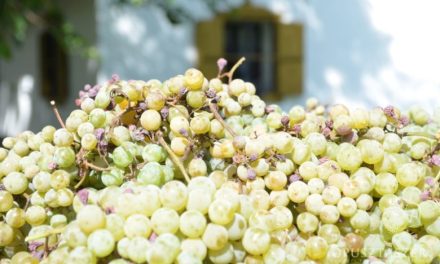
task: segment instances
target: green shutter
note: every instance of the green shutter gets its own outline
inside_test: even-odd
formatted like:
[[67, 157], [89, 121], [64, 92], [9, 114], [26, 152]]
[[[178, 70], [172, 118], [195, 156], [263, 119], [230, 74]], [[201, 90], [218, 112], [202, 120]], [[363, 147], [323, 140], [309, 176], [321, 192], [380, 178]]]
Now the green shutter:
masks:
[[223, 56], [224, 44], [224, 28], [222, 19], [218, 18], [214, 18], [213, 20], [200, 22], [197, 24], [196, 37], [196, 43], [198, 50], [198, 68], [205, 74], [208, 79], [216, 77], [218, 71], [216, 61]]
[[300, 24], [287, 24], [277, 23], [277, 43], [276, 47], [277, 57], [276, 55], [277, 62], [276, 77], [279, 94], [283, 96], [288, 95], [297, 95], [302, 92], [303, 82], [303, 26]]

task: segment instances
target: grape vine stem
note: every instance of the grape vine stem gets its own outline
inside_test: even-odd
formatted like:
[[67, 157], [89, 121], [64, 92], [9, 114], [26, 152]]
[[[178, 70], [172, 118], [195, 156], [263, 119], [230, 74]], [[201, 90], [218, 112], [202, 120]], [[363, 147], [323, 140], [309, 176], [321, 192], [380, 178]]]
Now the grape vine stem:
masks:
[[185, 179], [187, 182], [188, 183], [190, 182], [190, 178], [185, 169], [182, 163], [175, 153], [172, 150], [166, 142], [163, 137], [162, 132], [158, 131], [156, 134], [158, 142], [163, 146], [170, 156], [172, 160], [177, 166], [183, 175]]
[[56, 106], [56, 104], [54, 100], [53, 100], [51, 101], [50, 102], [50, 103], [52, 107], [56, 117], [61, 126], [65, 129], [66, 128], [63, 120], [62, 119]]
[[63, 232], [66, 228], [66, 226], [62, 226], [64, 227], [56, 228], [52, 229], [35, 235], [26, 237], [25, 240], [26, 242], [39, 239], [48, 237], [49, 236], [59, 234]]
[[209, 107], [211, 111], [214, 115], [214, 116], [223, 126], [231, 135], [233, 137], [237, 136], [236, 135], [236, 133], [231, 129], [233, 128], [229, 127], [219, 113], [215, 104], [211, 102], [209, 102]]
[[229, 84], [232, 80], [233, 76], [234, 73], [241, 64], [245, 61], [245, 57], [241, 57], [237, 63], [235, 64], [234, 65], [229, 72], [223, 74], [219, 77], [227, 77], [228, 79]]

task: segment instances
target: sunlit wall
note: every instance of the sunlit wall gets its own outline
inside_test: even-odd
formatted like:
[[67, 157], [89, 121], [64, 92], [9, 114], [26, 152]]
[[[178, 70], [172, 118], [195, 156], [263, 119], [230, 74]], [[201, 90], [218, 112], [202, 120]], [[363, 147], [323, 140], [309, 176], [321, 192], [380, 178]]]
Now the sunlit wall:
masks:
[[[304, 23], [306, 28], [305, 49], [305, 82], [303, 95], [298, 98], [289, 98], [279, 102], [286, 108], [312, 95], [327, 103], [340, 102], [350, 105], [384, 106], [390, 104], [405, 107], [415, 104], [421, 104], [431, 108], [435, 103], [440, 92], [440, 35], [436, 33], [440, 25], [440, 17], [435, 12], [440, 9], [440, 2], [433, 0], [420, 1], [340, 0], [325, 1], [311, 0], [252, 0], [253, 4], [262, 6], [280, 15], [284, 22], [300, 21]], [[98, 18], [99, 45], [103, 55], [103, 64], [99, 75], [101, 80], [108, 78], [115, 71], [125, 78], [154, 78], [165, 79], [195, 64], [197, 60], [197, 51], [194, 45], [194, 24], [189, 23], [177, 25], [170, 24], [161, 11], [155, 8], [134, 8], [109, 6], [107, 0], [98, 0]], [[212, 14], [200, 1], [176, 1], [185, 9], [191, 9], [195, 19], [208, 19]], [[228, 1], [236, 5], [238, 1]]]

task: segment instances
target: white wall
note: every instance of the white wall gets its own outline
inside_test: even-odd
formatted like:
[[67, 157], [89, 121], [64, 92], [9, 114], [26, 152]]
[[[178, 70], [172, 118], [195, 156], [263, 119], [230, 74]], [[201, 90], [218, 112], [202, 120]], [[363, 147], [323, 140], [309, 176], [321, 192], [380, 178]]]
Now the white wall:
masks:
[[[48, 100], [41, 95], [40, 76], [39, 40], [40, 32], [37, 30], [31, 30], [24, 45], [15, 48], [12, 61], [0, 61], [0, 74], [1, 78], [0, 91], [0, 135], [14, 135], [24, 130], [29, 129], [34, 131], [38, 131], [47, 124], [59, 126], [53, 113]], [[83, 88], [85, 83], [96, 83], [97, 64], [88, 62], [76, 54], [69, 57], [69, 86], [70, 90], [64, 104], [58, 105], [61, 114], [65, 119], [75, 106], [74, 99], [78, 97], [78, 91]], [[79, 1], [62, 1], [62, 8], [65, 12], [68, 20], [74, 24], [80, 33], [93, 43], [96, 41], [95, 18], [95, 9], [93, 1], [83, 0]], [[27, 93], [19, 92], [27, 89]]]
[[[436, 102], [436, 98], [440, 93], [440, 48], [440, 38], [436, 36], [440, 24], [440, 20], [434, 11], [439, 9], [440, 2], [433, 0], [420, 1], [412, 0], [402, 2], [397, 0], [384, 1], [376, 0], [334, 0], [330, 1], [310, 0], [251, 0], [252, 3], [265, 7], [280, 15], [285, 22], [300, 21], [305, 22], [305, 87], [303, 96], [284, 100], [280, 102], [283, 107], [287, 108], [309, 96], [315, 96], [328, 103], [341, 102], [350, 105], [384, 106], [390, 104], [405, 107], [415, 104], [422, 104], [430, 109]], [[160, 10], [150, 7], [108, 7], [108, 0], [98, 0], [98, 42], [103, 55], [103, 64], [99, 74], [100, 80], [105, 80], [113, 73], [119, 73], [123, 78], [164, 79], [182, 72], [195, 63], [197, 51], [194, 45], [194, 24], [171, 25]], [[211, 15], [204, 6], [202, 0], [181, 1], [176, 1], [184, 8], [192, 11], [196, 19], [206, 18]], [[237, 4], [243, 1], [226, 1]]]

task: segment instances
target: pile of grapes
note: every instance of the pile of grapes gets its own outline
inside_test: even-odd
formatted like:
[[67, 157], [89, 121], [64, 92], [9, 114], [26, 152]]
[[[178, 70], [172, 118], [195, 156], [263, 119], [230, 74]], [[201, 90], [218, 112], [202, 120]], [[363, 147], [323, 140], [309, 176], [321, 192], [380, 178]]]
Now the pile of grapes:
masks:
[[63, 121], [53, 103], [61, 128], [45, 126], [40, 133], [24, 132], [15, 137], [4, 138], [0, 152], [0, 264], [55, 263], [79, 264], [100, 263], [121, 264], [125, 263], [180, 264], [215, 263], [324, 263], [328, 264], [349, 263], [426, 264], [440, 262], [440, 215], [439, 192], [440, 162], [440, 110], [430, 116], [425, 110], [415, 107], [404, 113], [393, 107], [348, 110], [344, 105], [323, 106], [314, 99], [308, 99], [305, 107], [295, 105], [287, 113], [275, 105], [268, 105], [258, 97], [253, 84], [232, 77], [241, 60], [227, 72], [223, 71], [226, 61], [219, 59], [219, 76], [208, 81], [200, 71], [193, 69], [164, 81], [124, 81], [115, 76], [105, 84], [85, 87], [77, 101], [78, 107]]

